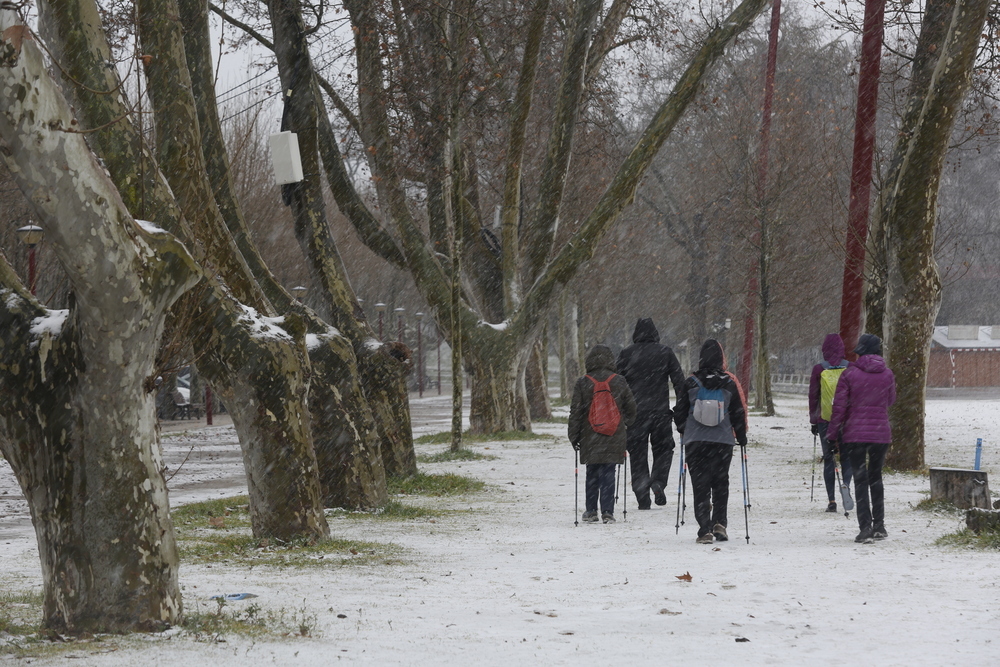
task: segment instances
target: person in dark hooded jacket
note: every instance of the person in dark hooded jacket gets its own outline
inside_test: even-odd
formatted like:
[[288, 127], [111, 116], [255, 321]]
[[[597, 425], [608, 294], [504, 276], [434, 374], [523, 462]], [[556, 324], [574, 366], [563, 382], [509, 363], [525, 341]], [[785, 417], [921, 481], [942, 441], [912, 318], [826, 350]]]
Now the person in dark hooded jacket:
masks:
[[[586, 510], [582, 518], [586, 522], [614, 523], [615, 466], [623, 463], [626, 449], [626, 428], [634, 422], [636, 414], [636, 404], [628, 384], [624, 378], [616, 373], [614, 355], [608, 346], [595, 345], [587, 355], [585, 362], [586, 375], [578, 379], [574, 387], [568, 424], [568, 436], [571, 443], [580, 453], [580, 462], [586, 465]], [[605, 435], [598, 433], [591, 427], [589, 416], [595, 385], [594, 380], [601, 382], [608, 381], [611, 395], [620, 412], [620, 420], [615, 434]], [[600, 518], [597, 513], [599, 503], [601, 511]]]
[[[727, 540], [727, 511], [729, 491], [729, 473], [734, 445], [747, 446], [746, 404], [742, 389], [737, 379], [728, 370], [722, 346], [715, 339], [707, 339], [701, 348], [698, 370], [686, 380], [674, 410], [674, 420], [682, 439], [685, 459], [690, 473], [695, 517], [699, 525], [697, 543], [709, 543]], [[721, 390], [724, 405], [718, 424], [707, 425], [696, 419], [695, 410], [701, 388], [709, 390]]]
[[888, 536], [884, 524], [884, 493], [882, 469], [891, 439], [891, 427], [887, 411], [895, 401], [896, 395], [894, 375], [883, 359], [881, 340], [873, 334], [862, 334], [854, 351], [859, 357], [841, 375], [838, 383], [828, 430], [828, 438], [832, 441], [841, 443], [841, 450], [850, 460], [854, 473], [857, 513], [860, 531], [854, 541], [865, 543]]
[[[824, 465], [823, 474], [828, 497], [827, 512], [836, 512], [838, 507], [835, 498], [835, 473], [836, 461], [835, 457], [837, 453], [827, 437], [830, 414], [834, 393], [836, 385], [836, 373], [847, 367], [849, 363], [845, 358], [845, 346], [840, 334], [832, 333], [826, 336], [822, 345], [823, 361], [813, 367], [810, 379], [808, 397], [810, 420], [812, 433], [818, 436], [821, 444]], [[849, 487], [852, 477], [852, 468], [846, 456], [841, 453], [841, 466], [843, 474], [843, 484]], [[833, 387], [824, 389], [823, 375], [824, 371], [832, 371]]]
[[[672, 433], [669, 387], [673, 384], [675, 396], [679, 396], [684, 380], [682, 369], [671, 348], [660, 343], [659, 334], [651, 318], [640, 318], [637, 323], [633, 335], [633, 344], [620, 352], [617, 363], [618, 372], [627, 380], [635, 398], [637, 407], [636, 421], [627, 431], [628, 448], [632, 478], [632, 486], [640, 510], [650, 509], [650, 491], [652, 491], [657, 505], [666, 505], [664, 490], [667, 486], [675, 446]], [[652, 450], [652, 471], [647, 461], [650, 446]]]

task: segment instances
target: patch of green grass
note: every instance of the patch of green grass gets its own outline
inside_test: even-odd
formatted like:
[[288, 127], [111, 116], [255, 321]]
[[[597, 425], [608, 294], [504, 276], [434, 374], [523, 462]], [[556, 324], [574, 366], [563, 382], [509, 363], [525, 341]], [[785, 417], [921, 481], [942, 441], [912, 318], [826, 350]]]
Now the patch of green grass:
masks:
[[571, 405], [571, 399], [567, 398], [551, 398], [550, 403], [552, 407], [567, 407]]
[[957, 507], [949, 501], [942, 499], [932, 500], [929, 498], [925, 498], [912, 507], [916, 510], [929, 512], [937, 514], [944, 514], [955, 515], [964, 514], [964, 510]]
[[[536, 434], [525, 431], [511, 431], [489, 434], [477, 434], [470, 431], [465, 431], [462, 436], [462, 442], [467, 443], [498, 442], [505, 441], [550, 440], [554, 440], [553, 436], [545, 434]], [[451, 442], [451, 431], [422, 435], [414, 440], [414, 444], [447, 444]]]
[[417, 461], [421, 463], [436, 463], [456, 461], [495, 460], [497, 457], [463, 448], [455, 451], [449, 449], [435, 454], [426, 454], [418, 455]]
[[440, 517], [450, 512], [413, 506], [396, 500], [389, 500], [386, 505], [373, 511], [349, 511], [341, 509], [327, 510], [327, 516], [352, 519], [403, 520]]
[[305, 606], [289, 614], [284, 608], [277, 611], [264, 610], [258, 603], [249, 603], [245, 605], [232, 606], [221, 599], [212, 601], [216, 608], [203, 611], [200, 605], [186, 611], [182, 626], [196, 641], [217, 641], [227, 634], [232, 634], [250, 637], [275, 636], [312, 636], [318, 621], [317, 616], [307, 610]]
[[318, 567], [335, 567], [347, 565], [389, 565], [401, 563], [401, 549], [393, 545], [331, 538], [284, 541], [274, 538], [256, 538], [251, 534], [247, 496], [238, 496], [190, 504], [174, 511], [174, 524], [181, 558], [193, 563], [225, 563], [237, 566]]
[[172, 510], [172, 516], [176, 527], [185, 526], [216, 529], [249, 528], [251, 524], [249, 518], [249, 498], [244, 495], [214, 499], [185, 505]]
[[996, 550], [1000, 551], [1000, 531], [983, 531], [979, 533], [975, 533], [967, 528], [963, 528], [957, 532], [945, 535], [937, 539], [935, 543], [940, 546], [949, 546], [985, 550]]
[[480, 491], [485, 488], [485, 483], [471, 478], [449, 473], [443, 474], [430, 474], [418, 473], [409, 477], [403, 478], [392, 478], [387, 481], [389, 493], [394, 494], [439, 496], [467, 494]]
[[[1, 591], [0, 596], [0, 632], [18, 636], [30, 635], [41, 631], [43, 596], [41, 592], [23, 591]], [[4, 647], [0, 646], [0, 654]]]

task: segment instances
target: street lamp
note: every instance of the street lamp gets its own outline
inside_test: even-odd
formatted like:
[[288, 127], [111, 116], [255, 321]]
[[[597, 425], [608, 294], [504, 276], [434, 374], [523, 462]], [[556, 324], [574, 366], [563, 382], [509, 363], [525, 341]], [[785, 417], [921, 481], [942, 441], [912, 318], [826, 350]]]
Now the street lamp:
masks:
[[422, 343], [422, 330], [421, 323], [424, 316], [423, 312], [415, 312], [415, 318], [417, 322], [417, 336], [418, 358], [417, 368], [418, 374], [418, 394], [420, 398], [422, 398], [423, 392], [423, 366]]
[[303, 297], [307, 291], [307, 287], [300, 285], [291, 288], [291, 291], [297, 300], [301, 301]]
[[404, 324], [403, 315], [406, 309], [402, 307], [398, 307], [393, 310], [397, 314], [398, 330], [398, 335], [397, 340], [401, 343], [403, 342], [404, 334]]
[[36, 245], [40, 243], [44, 237], [44, 232], [42, 228], [34, 224], [30, 224], [15, 230], [20, 241], [27, 246], [28, 252], [28, 284], [30, 293], [34, 296], [36, 292]]
[[387, 308], [386, 304], [378, 301], [375, 305], [376, 312], [378, 313], [378, 328], [379, 340], [382, 341], [384, 340], [383, 335], [383, 314]]

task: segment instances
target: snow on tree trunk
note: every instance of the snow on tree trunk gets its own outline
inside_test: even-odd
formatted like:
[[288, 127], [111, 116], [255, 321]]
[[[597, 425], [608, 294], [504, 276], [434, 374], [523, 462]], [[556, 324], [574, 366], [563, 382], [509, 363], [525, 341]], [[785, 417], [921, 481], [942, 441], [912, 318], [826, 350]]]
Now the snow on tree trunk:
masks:
[[931, 338], [941, 298], [941, 284], [934, 255], [934, 240], [937, 217], [937, 197], [943, 165], [956, 115], [967, 90], [990, 0], [928, 0], [915, 55], [908, 101], [883, 190], [882, 218], [886, 227], [888, 266], [886, 319], [888, 334], [885, 347], [890, 366], [896, 375], [897, 401], [890, 411], [894, 439], [887, 459], [894, 468], [916, 470], [924, 465], [924, 407]]
[[[201, 273], [183, 246], [165, 231], [135, 225], [117, 191], [94, 158], [55, 82], [50, 79], [39, 49], [16, 26], [15, 13], [4, 10], [0, 18], [5, 40], [0, 47], [0, 79], [5, 93], [0, 100], [0, 153], [46, 230], [48, 244], [55, 250], [72, 284], [75, 303], [70, 311], [46, 311], [23, 289], [5, 261], [0, 261], [0, 324], [5, 336], [0, 356], [0, 447], [15, 473], [32, 513], [42, 566], [46, 626], [71, 633], [159, 628], [180, 620], [181, 603], [177, 580], [178, 561], [155, 427], [153, 369], [166, 312], [176, 298], [198, 281]], [[19, 33], [25, 40], [9, 40]]]

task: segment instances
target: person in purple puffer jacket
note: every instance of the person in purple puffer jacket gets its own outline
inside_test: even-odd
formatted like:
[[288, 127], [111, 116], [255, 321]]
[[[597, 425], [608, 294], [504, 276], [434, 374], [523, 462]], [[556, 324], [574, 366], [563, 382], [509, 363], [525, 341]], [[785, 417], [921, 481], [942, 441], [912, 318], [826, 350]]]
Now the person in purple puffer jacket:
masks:
[[881, 339], [872, 334], [862, 334], [854, 351], [859, 357], [841, 374], [835, 395], [827, 435], [828, 439], [840, 443], [842, 455], [847, 456], [853, 468], [858, 522], [861, 530], [854, 541], [867, 544], [887, 536], [884, 524], [884, 494], [882, 469], [891, 439], [888, 409], [895, 401], [896, 395], [894, 375], [883, 360]]
[[[812, 370], [809, 387], [808, 398], [811, 430], [814, 435], [818, 436], [822, 447], [823, 472], [828, 498], [827, 512], [836, 512], [835, 487], [836, 450], [829, 440], [827, 434], [830, 415], [829, 410], [835, 390], [828, 387], [824, 393], [824, 384], [821, 380], [823, 372], [828, 370], [833, 371], [846, 367], [850, 364], [845, 358], [845, 346], [840, 334], [832, 333], [825, 336], [822, 346], [823, 362], [815, 365]], [[843, 484], [849, 487], [852, 477], [852, 468], [846, 456], [841, 452], [841, 465], [843, 472]]]

